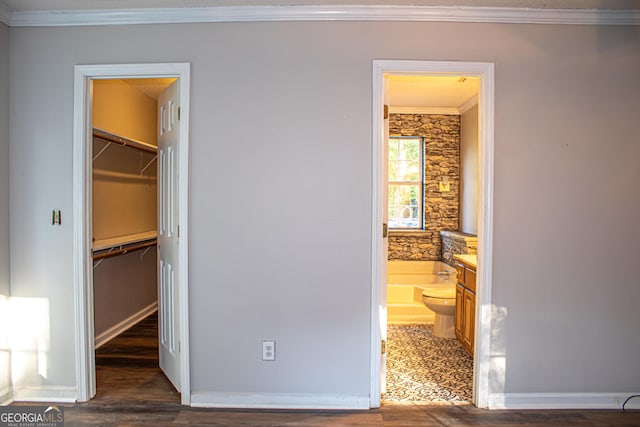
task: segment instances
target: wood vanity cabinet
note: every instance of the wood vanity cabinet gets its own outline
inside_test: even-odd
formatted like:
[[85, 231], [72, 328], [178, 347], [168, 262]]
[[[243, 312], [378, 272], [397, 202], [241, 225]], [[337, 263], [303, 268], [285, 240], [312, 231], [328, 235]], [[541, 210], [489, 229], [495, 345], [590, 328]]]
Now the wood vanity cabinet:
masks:
[[464, 297], [464, 319], [462, 331], [462, 343], [466, 350], [473, 356], [474, 350], [475, 319], [475, 300], [476, 296], [475, 293], [465, 288]]
[[474, 348], [475, 322], [476, 302], [476, 267], [456, 260], [457, 280], [456, 289], [455, 329], [456, 336], [468, 353], [473, 356]]

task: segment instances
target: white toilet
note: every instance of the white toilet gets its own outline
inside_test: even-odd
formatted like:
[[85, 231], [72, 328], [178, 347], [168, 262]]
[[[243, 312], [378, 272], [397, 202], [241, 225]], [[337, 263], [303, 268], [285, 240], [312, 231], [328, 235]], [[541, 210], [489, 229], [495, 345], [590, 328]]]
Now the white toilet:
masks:
[[433, 331], [433, 335], [438, 338], [455, 338], [455, 322], [454, 317], [455, 313], [456, 293], [456, 286], [454, 282], [449, 284], [436, 284], [425, 287], [422, 294], [422, 301], [426, 307], [435, 312], [435, 319]]

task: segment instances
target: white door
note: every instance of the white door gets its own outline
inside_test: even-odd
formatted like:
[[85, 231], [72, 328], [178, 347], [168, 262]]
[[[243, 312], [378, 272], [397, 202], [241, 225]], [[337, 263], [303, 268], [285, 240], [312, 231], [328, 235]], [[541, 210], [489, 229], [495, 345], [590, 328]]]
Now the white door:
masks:
[[180, 337], [178, 287], [178, 258], [179, 234], [177, 169], [178, 165], [177, 153], [178, 139], [178, 89], [179, 79], [162, 93], [158, 99], [158, 173], [159, 192], [158, 209], [158, 286], [159, 308], [159, 355], [160, 367], [179, 392], [180, 390]]
[[[382, 222], [383, 220], [382, 229], [383, 234], [381, 256], [381, 303], [381, 320], [380, 318], [381, 335], [384, 345], [386, 348], [387, 336], [387, 293], [388, 271], [388, 151], [389, 129], [388, 107], [389, 105], [389, 79], [385, 76], [383, 79], [383, 108], [384, 114], [382, 140], [383, 144], [382, 169]], [[380, 387], [381, 393], [386, 393], [386, 351], [381, 353], [380, 378]]]

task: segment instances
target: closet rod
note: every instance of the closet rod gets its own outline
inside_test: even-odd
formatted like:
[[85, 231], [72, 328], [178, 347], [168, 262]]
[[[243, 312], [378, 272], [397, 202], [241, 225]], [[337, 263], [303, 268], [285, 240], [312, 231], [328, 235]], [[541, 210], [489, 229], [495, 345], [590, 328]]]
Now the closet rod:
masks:
[[156, 245], [157, 240], [153, 239], [155, 240], [149, 242], [143, 243], [129, 247], [119, 249], [114, 251], [97, 254], [93, 256], [93, 260], [97, 260], [123, 254], [140, 249]]
[[152, 153], [157, 153], [157, 147], [147, 143], [123, 137], [103, 130], [98, 128], [93, 128], [93, 135], [97, 137], [105, 140], [111, 142], [116, 143], [120, 145], [129, 147]]

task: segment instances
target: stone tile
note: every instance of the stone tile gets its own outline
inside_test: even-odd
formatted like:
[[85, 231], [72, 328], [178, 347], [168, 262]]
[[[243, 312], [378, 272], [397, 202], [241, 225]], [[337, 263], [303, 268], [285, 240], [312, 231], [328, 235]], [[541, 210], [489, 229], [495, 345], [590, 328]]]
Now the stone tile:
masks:
[[409, 325], [389, 325], [387, 341], [387, 392], [384, 397], [384, 402], [470, 402], [472, 397], [473, 360], [457, 340], [436, 338], [432, 334], [433, 325], [419, 324]]

